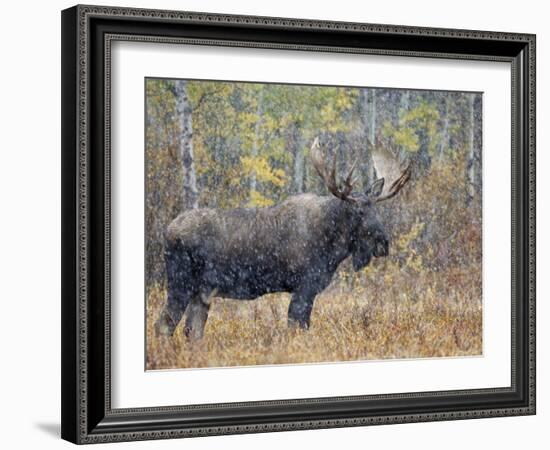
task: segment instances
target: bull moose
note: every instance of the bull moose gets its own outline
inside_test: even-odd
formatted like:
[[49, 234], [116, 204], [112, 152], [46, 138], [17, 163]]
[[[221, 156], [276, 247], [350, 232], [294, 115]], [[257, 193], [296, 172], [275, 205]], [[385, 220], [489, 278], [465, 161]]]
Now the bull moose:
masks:
[[[167, 301], [155, 326], [157, 335], [172, 335], [186, 310], [185, 335], [192, 339], [200, 339], [203, 335], [212, 296], [242, 300], [254, 300], [265, 294], [279, 292], [291, 293], [288, 315], [288, 325], [308, 329], [315, 297], [327, 287], [340, 263], [350, 255], [356, 271], [368, 265], [373, 257], [388, 256], [389, 239], [377, 215], [376, 204], [395, 196], [411, 177], [411, 165], [397, 172], [396, 178], [385, 191], [383, 177], [376, 180], [363, 192], [354, 192], [352, 177], [357, 161], [352, 166], [342, 183], [337, 182], [335, 157], [332, 168], [328, 168], [318, 142], [315, 138], [310, 154], [312, 164], [332, 195], [323, 197], [309, 193], [292, 196], [278, 205], [261, 208], [222, 210], [205, 208], [186, 210], [167, 226], [165, 240], [165, 257], [168, 291]], [[381, 169], [375, 160], [376, 172], [380, 175]]]

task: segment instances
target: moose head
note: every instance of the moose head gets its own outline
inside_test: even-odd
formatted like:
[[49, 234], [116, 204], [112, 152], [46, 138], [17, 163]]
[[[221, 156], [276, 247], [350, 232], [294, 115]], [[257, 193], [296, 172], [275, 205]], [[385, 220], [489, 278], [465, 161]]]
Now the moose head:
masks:
[[[353, 218], [354, 227], [351, 248], [353, 266], [356, 271], [368, 265], [373, 256], [380, 257], [389, 255], [389, 239], [378, 217], [376, 205], [397, 195], [409, 180], [411, 176], [411, 163], [407, 165], [404, 170], [399, 170], [397, 159], [387, 151], [380, 148], [376, 149], [372, 152], [373, 160], [378, 178], [372, 182], [363, 192], [354, 192], [354, 183], [353, 174], [358, 162], [357, 158], [342, 181], [338, 181], [336, 175], [336, 157], [333, 158], [332, 167], [329, 169], [319, 143], [319, 139], [315, 138], [311, 148], [310, 157], [314, 167], [328, 189], [334, 196], [350, 205]], [[393, 175], [394, 180], [386, 184], [386, 178]]]

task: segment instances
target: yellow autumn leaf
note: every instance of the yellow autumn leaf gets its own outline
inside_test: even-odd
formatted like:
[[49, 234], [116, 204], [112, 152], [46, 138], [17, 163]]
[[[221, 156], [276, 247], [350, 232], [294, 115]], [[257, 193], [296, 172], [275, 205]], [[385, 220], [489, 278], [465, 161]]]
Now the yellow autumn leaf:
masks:
[[280, 169], [273, 169], [265, 156], [242, 156], [241, 160], [243, 175], [248, 176], [254, 175], [257, 181], [264, 182], [268, 182], [278, 187], [281, 187], [285, 185], [286, 179], [285, 173]]

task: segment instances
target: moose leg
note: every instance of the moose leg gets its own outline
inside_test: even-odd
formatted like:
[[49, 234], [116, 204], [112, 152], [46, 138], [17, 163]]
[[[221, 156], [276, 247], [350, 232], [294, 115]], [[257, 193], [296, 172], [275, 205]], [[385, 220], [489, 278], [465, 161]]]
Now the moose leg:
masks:
[[210, 306], [209, 297], [203, 294], [197, 296], [192, 300], [188, 310], [184, 330], [186, 337], [192, 340], [198, 340], [202, 338], [204, 334], [204, 330], [207, 319]]
[[288, 315], [288, 325], [292, 328], [299, 327], [303, 329], [308, 329], [310, 324], [310, 318], [315, 297], [315, 294], [307, 293], [295, 292], [292, 296], [289, 306]]
[[191, 261], [187, 253], [175, 251], [174, 249], [168, 248], [165, 253], [165, 262], [166, 266], [168, 295], [167, 302], [161, 313], [159, 318], [155, 324], [155, 329], [156, 335], [172, 336], [184, 313], [190, 301], [196, 293], [193, 286], [192, 279], [192, 274], [190, 271]]
[[169, 290], [167, 302], [160, 315], [159, 318], [155, 324], [155, 331], [157, 336], [172, 336], [186, 309], [192, 296], [192, 294], [184, 290], [174, 290], [176, 291]]

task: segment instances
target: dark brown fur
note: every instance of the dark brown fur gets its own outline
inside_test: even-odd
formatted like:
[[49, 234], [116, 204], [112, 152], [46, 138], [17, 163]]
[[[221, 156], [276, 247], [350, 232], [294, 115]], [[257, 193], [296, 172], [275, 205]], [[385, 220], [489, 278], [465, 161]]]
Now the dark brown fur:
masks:
[[368, 264], [373, 256], [385, 256], [388, 250], [388, 240], [377, 218], [373, 205], [367, 197], [354, 204], [332, 197], [305, 194], [291, 197], [279, 205], [265, 208], [224, 210], [214, 209], [196, 209], [183, 212], [167, 227], [165, 253], [168, 287], [168, 302], [156, 326], [159, 333], [171, 335], [190, 303], [191, 307], [186, 324], [186, 335], [201, 338], [207, 317], [211, 295], [243, 300], [253, 300], [267, 293], [288, 292], [292, 294], [289, 310], [289, 322], [308, 329], [315, 296], [327, 287], [340, 263], [351, 254], [356, 271]]

